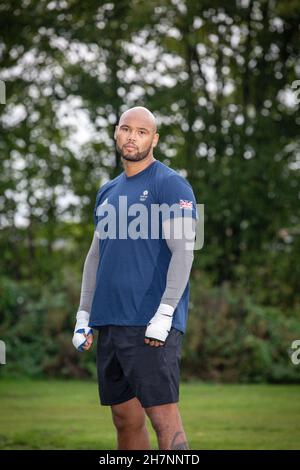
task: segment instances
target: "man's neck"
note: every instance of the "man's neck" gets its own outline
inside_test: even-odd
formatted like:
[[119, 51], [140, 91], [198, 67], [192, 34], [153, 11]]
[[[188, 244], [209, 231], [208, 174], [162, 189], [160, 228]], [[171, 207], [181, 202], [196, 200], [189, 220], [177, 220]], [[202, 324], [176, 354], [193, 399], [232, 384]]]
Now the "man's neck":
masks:
[[123, 166], [126, 176], [133, 176], [146, 168], [152, 163], [157, 160], [152, 156], [154, 155], [152, 155], [141, 161], [133, 162], [128, 161], [124, 159], [123, 160]]

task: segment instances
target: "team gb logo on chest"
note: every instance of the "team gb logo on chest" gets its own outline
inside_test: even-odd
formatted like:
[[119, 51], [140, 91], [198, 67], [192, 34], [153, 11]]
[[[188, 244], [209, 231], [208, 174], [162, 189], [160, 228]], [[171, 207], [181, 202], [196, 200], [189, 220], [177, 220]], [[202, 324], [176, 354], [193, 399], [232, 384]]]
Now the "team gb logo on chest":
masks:
[[142, 194], [140, 196], [140, 201], [145, 201], [147, 199], [148, 195], [148, 190], [144, 190]]

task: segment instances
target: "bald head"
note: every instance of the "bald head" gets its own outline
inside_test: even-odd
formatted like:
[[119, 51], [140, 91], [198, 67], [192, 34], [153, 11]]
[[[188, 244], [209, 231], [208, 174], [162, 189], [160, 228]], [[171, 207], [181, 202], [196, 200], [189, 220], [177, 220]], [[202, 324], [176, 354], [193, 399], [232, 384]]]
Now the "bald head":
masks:
[[137, 106], [131, 108], [123, 113], [122, 114], [119, 120], [119, 127], [125, 122], [132, 119], [137, 121], [140, 123], [140, 127], [143, 127], [149, 130], [153, 134], [157, 132], [157, 127], [155, 118], [153, 114], [146, 108], [141, 106]]

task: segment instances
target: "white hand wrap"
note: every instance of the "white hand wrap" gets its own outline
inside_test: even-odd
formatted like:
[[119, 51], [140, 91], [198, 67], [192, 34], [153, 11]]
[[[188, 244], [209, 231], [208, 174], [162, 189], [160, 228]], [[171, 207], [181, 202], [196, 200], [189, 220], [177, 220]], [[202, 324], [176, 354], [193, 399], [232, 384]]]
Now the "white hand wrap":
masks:
[[88, 326], [89, 320], [89, 313], [83, 310], [79, 310], [76, 316], [77, 323], [76, 321], [72, 342], [74, 346], [77, 350], [81, 352], [85, 350], [84, 349], [83, 346], [84, 346], [87, 340], [84, 334], [88, 335], [92, 335], [93, 334], [93, 330]]
[[149, 322], [145, 333], [145, 337], [151, 339], [157, 340], [162, 342], [166, 342], [165, 341], [171, 329], [174, 310], [176, 310], [172, 306], [165, 304], [160, 304], [153, 318]]

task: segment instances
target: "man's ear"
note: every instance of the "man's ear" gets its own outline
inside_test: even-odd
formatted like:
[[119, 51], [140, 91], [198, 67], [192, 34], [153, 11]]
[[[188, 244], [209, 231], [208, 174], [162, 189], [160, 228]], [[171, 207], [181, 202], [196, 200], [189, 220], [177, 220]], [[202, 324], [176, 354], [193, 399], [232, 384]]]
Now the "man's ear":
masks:
[[153, 141], [153, 147], [154, 149], [157, 145], [159, 139], [159, 135], [157, 132], [154, 136]]
[[118, 127], [118, 125], [116, 125], [115, 127], [114, 136], [115, 141], [116, 139], [116, 135]]

